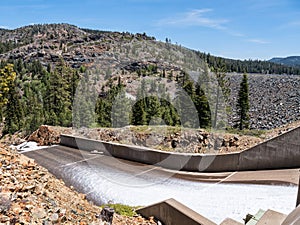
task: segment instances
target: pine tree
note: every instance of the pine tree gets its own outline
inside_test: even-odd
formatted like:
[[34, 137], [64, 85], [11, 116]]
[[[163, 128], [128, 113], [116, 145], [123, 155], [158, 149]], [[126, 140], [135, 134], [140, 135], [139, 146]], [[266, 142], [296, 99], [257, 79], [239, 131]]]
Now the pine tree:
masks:
[[12, 134], [22, 129], [23, 128], [24, 116], [23, 108], [21, 103], [20, 96], [17, 91], [15, 83], [14, 83], [12, 87], [10, 89], [8, 93], [8, 101], [5, 112], [5, 124], [3, 132], [3, 135], [8, 134]]
[[184, 78], [183, 83], [184, 84], [183, 88], [179, 88], [176, 93], [175, 104], [180, 120], [181, 126], [191, 128], [197, 128], [199, 127], [199, 123], [198, 116], [196, 112], [197, 111], [196, 109], [193, 101], [195, 96], [195, 90], [193, 84], [190, 80]]
[[27, 134], [29, 134], [36, 130], [40, 125], [44, 124], [45, 121], [43, 115], [43, 107], [42, 100], [38, 95], [34, 95], [32, 94], [28, 100], [28, 109], [32, 110], [31, 111], [31, 113], [27, 113], [26, 115], [24, 127], [26, 131]]
[[170, 123], [171, 126], [179, 126], [180, 124], [180, 119], [177, 111], [173, 105], [171, 103], [169, 107], [170, 115], [170, 116], [172, 120], [172, 124]]
[[249, 114], [250, 105], [249, 102], [249, 94], [248, 79], [247, 74], [244, 74], [243, 77], [242, 81], [240, 84], [240, 89], [238, 95], [237, 110], [239, 117], [239, 129], [241, 130], [250, 128], [249, 127], [249, 119], [250, 121]]
[[156, 124], [160, 123], [160, 119], [158, 118], [161, 118], [161, 111], [160, 102], [157, 96], [150, 96], [145, 98], [146, 106], [146, 113], [147, 123], [148, 125], [151, 121], [153, 123], [151, 124]]
[[104, 127], [110, 127], [112, 126], [111, 121], [111, 115], [110, 117], [111, 109], [112, 105], [108, 99], [99, 97], [97, 100], [95, 109], [96, 117], [96, 122], [97, 122], [99, 126]]
[[72, 113], [73, 111], [73, 127], [79, 128], [80, 127], [90, 127], [96, 122], [95, 119], [95, 103], [96, 95], [95, 86], [91, 84], [93, 82], [90, 78], [89, 74], [85, 73], [81, 81], [77, 86], [76, 93], [76, 98], [72, 97], [72, 92], [75, 91], [71, 88], [69, 92], [71, 96], [71, 102], [73, 102]]
[[199, 124], [201, 128], [209, 128], [211, 125], [211, 113], [209, 103], [207, 97], [206, 97], [204, 92], [201, 88], [200, 85], [196, 85], [195, 95], [194, 99], [194, 103], [198, 113], [199, 120]]
[[14, 65], [12, 64], [8, 64], [2, 69], [0, 69], [0, 118], [2, 122], [2, 115], [4, 107], [8, 102], [8, 93], [16, 77], [16, 73], [14, 70]]
[[[216, 90], [215, 107], [213, 121], [213, 127], [216, 128], [217, 128], [218, 124], [218, 120], [220, 120], [218, 117], [218, 113], [219, 115], [221, 108], [219, 107], [225, 108], [227, 107], [228, 99], [230, 94], [230, 90], [229, 79], [227, 79], [226, 74], [226, 70], [225, 66], [222, 61], [217, 61], [218, 67], [217, 69], [214, 69], [214, 73], [217, 81], [217, 85]], [[220, 103], [226, 104], [224, 105], [220, 105]], [[225, 113], [226, 115], [226, 112], [222, 112], [220, 113]]]
[[[184, 72], [180, 81], [183, 86], [183, 90], [178, 90], [176, 94], [176, 108], [178, 113], [181, 117], [181, 123], [185, 126], [189, 127], [198, 128], [199, 126], [203, 128], [207, 128], [211, 126], [211, 112], [208, 99], [200, 85], [201, 84], [195, 84], [190, 79], [188, 74]], [[177, 115], [176, 110], [173, 109], [172, 115]]]
[[162, 119], [165, 124], [169, 126], [173, 126], [174, 122], [171, 116], [170, 108], [164, 107], [166, 108], [162, 108]]
[[144, 99], [141, 99], [134, 104], [132, 108], [132, 113], [131, 124], [136, 125], [147, 125], [147, 119], [146, 115]]
[[146, 85], [144, 80], [142, 80], [140, 89], [139, 87], [137, 91], [137, 102], [133, 105], [132, 110], [132, 114], [131, 123], [134, 125], [147, 125], [146, 110], [145, 93]]
[[125, 92], [124, 90], [121, 90], [119, 94], [115, 99], [113, 103], [111, 114], [112, 123], [112, 127], [122, 127], [126, 126], [130, 124], [131, 114], [131, 103], [130, 99], [126, 97]]
[[68, 79], [70, 75], [69, 71], [67, 70], [65, 66], [57, 66], [51, 74], [49, 80], [49, 85], [46, 92], [49, 93], [46, 97], [46, 103], [50, 105], [45, 106], [50, 109], [50, 117], [48, 121], [46, 121], [48, 125], [53, 125], [70, 126], [72, 122], [71, 99], [71, 95], [69, 87]]
[[[116, 106], [114, 105], [118, 105], [122, 104], [121, 100], [118, 97], [123, 96], [125, 100], [124, 105], [122, 106], [124, 110], [131, 111], [127, 109], [130, 100], [125, 97], [125, 93], [122, 93], [124, 87], [122, 83], [118, 81], [118, 85], [113, 85], [113, 83], [108, 84], [109, 88], [108, 92], [104, 92], [104, 87], [102, 88], [103, 94], [104, 95], [99, 96], [97, 100], [95, 109], [96, 117], [96, 121], [100, 126], [105, 127], [117, 126], [121, 126], [117, 121], [117, 113], [118, 115], [120, 110], [115, 108]], [[122, 115], [125, 116], [127, 119], [126, 115]], [[112, 123], [116, 122], [116, 124]]]

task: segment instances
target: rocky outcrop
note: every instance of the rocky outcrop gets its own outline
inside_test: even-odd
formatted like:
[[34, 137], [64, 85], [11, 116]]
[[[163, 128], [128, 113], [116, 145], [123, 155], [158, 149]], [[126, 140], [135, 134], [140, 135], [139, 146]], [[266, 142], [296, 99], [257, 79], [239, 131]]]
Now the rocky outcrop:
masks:
[[154, 38], [146, 36], [145, 34], [136, 34], [116, 32], [97, 31], [85, 29], [81, 29], [73, 25], [65, 24], [46, 24], [42, 25], [34, 25], [22, 27], [14, 30], [0, 30], [0, 42], [5, 43], [9, 41], [15, 44], [16, 48], [2, 54], [0, 54], [0, 59], [21, 59], [28, 62], [29, 61], [39, 60], [43, 65], [59, 63], [62, 59], [74, 68], [78, 68], [82, 65], [86, 65], [94, 61], [100, 57], [103, 59], [110, 56], [108, 50], [114, 47], [121, 45], [121, 43], [128, 43], [133, 40], [153, 40]]

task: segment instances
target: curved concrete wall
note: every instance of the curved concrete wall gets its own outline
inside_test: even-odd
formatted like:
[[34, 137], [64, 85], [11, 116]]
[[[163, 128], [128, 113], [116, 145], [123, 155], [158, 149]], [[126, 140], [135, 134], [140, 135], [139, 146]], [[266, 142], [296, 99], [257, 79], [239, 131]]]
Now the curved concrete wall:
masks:
[[194, 171], [219, 172], [226, 171], [259, 170], [267, 169], [296, 168], [300, 167], [300, 128], [297, 128], [282, 135], [244, 151], [239, 153], [235, 153], [215, 155], [187, 154], [166, 152], [151, 149], [143, 147], [131, 146], [93, 140], [66, 135], [61, 135], [61, 143], [59, 144], [88, 151], [97, 150], [103, 151], [107, 155], [138, 162], [160, 166], [166, 168], [177, 170]]
[[179, 202], [174, 199], [167, 199], [167, 200], [148, 206], [145, 207], [137, 210], [137, 212], [147, 218], [153, 216], [164, 224], [167, 225], [180, 225], [184, 224], [193, 225], [216, 225], [215, 223], [206, 218], [194, 211]]

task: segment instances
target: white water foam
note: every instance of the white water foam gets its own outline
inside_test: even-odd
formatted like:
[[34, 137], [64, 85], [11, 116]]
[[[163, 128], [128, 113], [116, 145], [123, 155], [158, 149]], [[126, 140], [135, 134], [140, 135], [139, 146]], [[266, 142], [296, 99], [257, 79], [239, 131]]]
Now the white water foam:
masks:
[[144, 175], [136, 176], [102, 165], [93, 168], [89, 165], [85, 164], [76, 164], [76, 165], [62, 168], [62, 173], [65, 178], [72, 181], [72, 185], [79, 189], [84, 193], [88, 193], [87, 197], [99, 203], [108, 202], [121, 203], [136, 206], [144, 206], [162, 201], [169, 198], [174, 198], [200, 214], [219, 224], [227, 217], [232, 218], [242, 223], [247, 213], [254, 214], [260, 209], [266, 210], [271, 209], [287, 214], [291, 212], [295, 206], [297, 194], [297, 188], [294, 186], [279, 186], [261, 185], [213, 184], [188, 181], [172, 178], [156, 177], [151, 177]]
[[31, 151], [39, 150], [44, 148], [48, 148], [50, 146], [37, 146], [39, 145], [35, 142], [31, 141], [27, 142], [25, 142], [15, 146], [16, 145], [11, 145], [10, 147], [15, 149], [22, 153], [28, 152]]

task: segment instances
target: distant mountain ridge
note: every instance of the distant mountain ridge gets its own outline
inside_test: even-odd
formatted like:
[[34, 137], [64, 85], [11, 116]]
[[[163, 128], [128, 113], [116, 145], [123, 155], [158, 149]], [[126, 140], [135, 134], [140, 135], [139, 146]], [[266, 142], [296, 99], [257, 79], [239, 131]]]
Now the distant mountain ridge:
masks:
[[269, 60], [271, 62], [284, 65], [289, 66], [300, 67], [300, 56], [291, 56], [287, 57], [284, 57], [286, 58], [281, 57], [271, 58], [273, 59]]
[[[149, 43], [158, 43], [155, 38], [140, 33], [134, 34], [127, 32], [121, 32], [103, 31], [80, 28], [69, 24], [62, 23], [60, 24], [39, 24], [22, 27], [12, 30], [4, 29], [0, 29], [0, 60], [10, 60], [21, 59], [27, 62], [38, 60], [45, 66], [49, 64], [55, 64], [62, 59], [74, 68], [78, 68], [83, 65], [86, 66], [105, 55], [109, 56], [112, 49], [116, 50], [123, 51], [121, 46], [126, 43], [143, 41]], [[207, 63], [210, 69], [223, 68], [224, 72], [233, 73], [233, 72], [240, 73], [269, 74], [277, 74], [300, 75], [300, 59], [296, 60], [292, 58], [288, 59], [289, 65], [285, 60], [282, 63], [280, 58], [273, 59], [277, 62], [256, 60], [239, 60], [224, 58], [212, 55], [195, 50], [188, 49], [186, 50], [194, 52], [206, 63]], [[169, 42], [167, 46], [174, 48], [180, 47]]]

